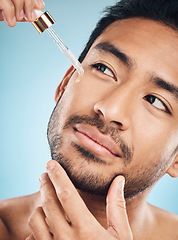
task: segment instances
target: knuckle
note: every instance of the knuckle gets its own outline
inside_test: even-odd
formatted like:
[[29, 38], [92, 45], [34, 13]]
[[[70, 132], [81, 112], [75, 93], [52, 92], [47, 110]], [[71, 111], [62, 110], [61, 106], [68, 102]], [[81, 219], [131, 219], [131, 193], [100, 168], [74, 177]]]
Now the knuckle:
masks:
[[117, 199], [115, 205], [116, 203], [116, 206], [122, 209], [126, 209], [126, 204], [124, 200]]
[[116, 237], [118, 239], [119, 239], [119, 235], [117, 230], [114, 224], [113, 223], [109, 223], [108, 229], [111, 234], [112, 232], [112, 235]]
[[7, 7], [11, 5], [11, 3], [9, 1], [3, 0], [1, 2], [1, 9], [3, 7]]
[[55, 203], [55, 200], [53, 198], [49, 197], [44, 197], [46, 198], [42, 199], [42, 208], [48, 206], [48, 207], [52, 207]]
[[35, 222], [33, 214], [29, 217], [28, 221], [28, 225], [31, 227], [29, 228], [33, 228], [33, 227], [35, 224]]
[[23, 8], [23, 1], [13, 0], [13, 2], [17, 11], [18, 11]]
[[49, 179], [46, 173], [44, 173], [40, 176], [39, 180], [40, 184], [40, 188], [47, 187], [49, 183]]
[[11, 1], [7, 3], [7, 4], [11, 11], [14, 11], [15, 7], [13, 3]]
[[40, 180], [40, 188], [43, 188], [45, 185], [46, 187], [47, 181], [43, 179], [44, 180]]
[[124, 200], [120, 199], [117, 199], [113, 201], [107, 203], [108, 207], [109, 207], [116, 208], [114, 207], [120, 208], [125, 210], [126, 208], [126, 204]]
[[57, 191], [57, 195], [60, 200], [64, 202], [65, 202], [71, 198], [72, 197], [72, 193], [71, 192], [68, 188], [63, 188], [65, 189], [60, 189]]
[[129, 240], [133, 240], [133, 236], [130, 230], [123, 231], [121, 232], [119, 231], [119, 227], [114, 225], [113, 223], [109, 223], [108, 229], [110, 233], [113, 233], [111, 234], [117, 238], [115, 239]]
[[31, 1], [25, 1], [25, 5], [26, 9], [28, 9], [30, 11], [33, 9], [34, 5], [34, 1], [30, 0]]
[[45, 181], [46, 177], [46, 173], [42, 173], [39, 178], [39, 181], [42, 182], [47, 182]]
[[15, 8], [13, 3], [10, 1], [2, 0], [0, 4], [2, 10], [5, 10], [11, 12], [9, 13], [13, 13]]
[[34, 225], [35, 226], [37, 220], [39, 215], [41, 214], [42, 209], [43, 208], [40, 207], [36, 208], [29, 218], [28, 220], [28, 224], [32, 229]]

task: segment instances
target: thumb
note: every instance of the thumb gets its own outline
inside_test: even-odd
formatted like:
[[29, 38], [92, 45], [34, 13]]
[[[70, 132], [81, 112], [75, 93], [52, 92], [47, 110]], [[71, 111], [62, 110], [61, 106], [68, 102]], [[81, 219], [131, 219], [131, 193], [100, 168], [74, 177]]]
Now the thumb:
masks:
[[132, 234], [128, 220], [126, 209], [126, 203], [124, 197], [124, 190], [125, 178], [122, 176], [117, 176], [112, 183], [108, 192], [106, 209], [108, 228], [108, 232], [109, 232], [118, 239], [123, 240], [132, 240], [133, 238]]

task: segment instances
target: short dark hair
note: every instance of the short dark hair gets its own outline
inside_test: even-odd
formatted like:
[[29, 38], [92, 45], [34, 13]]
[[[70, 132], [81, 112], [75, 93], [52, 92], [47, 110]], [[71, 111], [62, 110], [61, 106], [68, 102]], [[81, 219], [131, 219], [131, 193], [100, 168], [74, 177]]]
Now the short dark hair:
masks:
[[116, 21], [125, 19], [137, 17], [149, 19], [157, 21], [166, 25], [177, 31], [178, 29], [178, 0], [123, 0], [119, 1], [114, 5], [110, 7], [107, 7], [104, 12], [105, 14], [99, 21], [91, 34], [87, 43], [84, 49], [79, 58], [79, 61], [82, 62], [89, 50], [92, 45], [97, 38], [97, 37], [101, 35], [104, 30], [111, 24]]

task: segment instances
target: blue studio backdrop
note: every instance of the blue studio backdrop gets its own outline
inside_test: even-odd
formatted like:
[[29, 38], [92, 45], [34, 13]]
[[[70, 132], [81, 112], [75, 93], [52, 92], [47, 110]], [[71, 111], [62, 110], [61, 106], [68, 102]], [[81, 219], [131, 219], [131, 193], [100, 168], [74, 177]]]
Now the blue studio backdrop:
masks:
[[[15, 28], [8, 27], [4, 22], [0, 22], [0, 110], [0, 195], [0, 200], [30, 194], [39, 190], [38, 177], [44, 172], [47, 161], [51, 159], [46, 133], [47, 126], [50, 115], [55, 105], [54, 98], [55, 91], [70, 64], [50, 38], [46, 33], [39, 35], [31, 23], [17, 23]], [[87, 1], [79, 0], [75, 1], [71, 0], [45, 0], [46, 6], [44, 10], [49, 11], [56, 21], [53, 28], [75, 55], [78, 57], [98, 19], [100, 18], [102, 10], [106, 6], [111, 5], [117, 1], [111, 0], [93, 0]], [[166, 175], [161, 180], [153, 189], [148, 199], [149, 202], [157, 206], [178, 214], [178, 179], [173, 179]]]

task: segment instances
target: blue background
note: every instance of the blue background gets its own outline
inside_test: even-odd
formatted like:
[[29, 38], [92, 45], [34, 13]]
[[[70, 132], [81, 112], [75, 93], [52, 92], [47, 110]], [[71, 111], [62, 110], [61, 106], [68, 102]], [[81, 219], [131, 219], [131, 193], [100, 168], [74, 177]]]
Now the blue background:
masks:
[[[15, 28], [8, 27], [4, 22], [0, 22], [0, 118], [1, 122], [0, 127], [0, 199], [10, 198], [30, 194], [39, 190], [38, 178], [45, 170], [46, 163], [50, 158], [50, 153], [47, 141], [46, 132], [47, 124], [54, 105], [54, 96], [55, 90], [70, 64], [50, 38], [46, 33], [39, 35], [31, 23], [18, 23]], [[54, 28], [57, 33], [71, 50], [78, 57], [84, 46], [88, 38], [90, 33], [101, 14], [102, 9], [106, 6], [117, 2], [113, 0], [94, 0], [86, 1], [80, 0], [76, 1], [70, 0], [45, 0], [46, 5], [45, 10], [49, 11], [56, 21]], [[166, 175], [153, 189], [148, 199], [150, 203], [175, 213], [178, 214], [178, 188], [178, 179], [173, 179]]]

